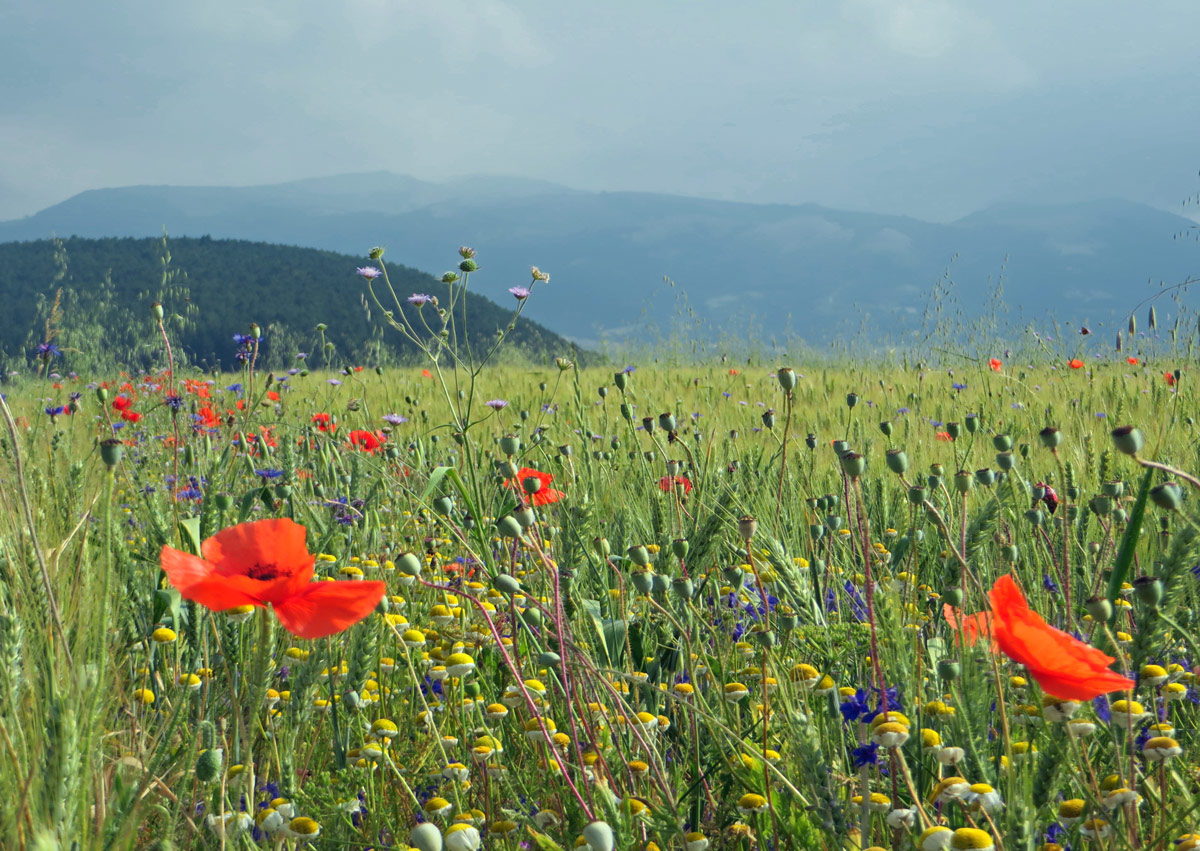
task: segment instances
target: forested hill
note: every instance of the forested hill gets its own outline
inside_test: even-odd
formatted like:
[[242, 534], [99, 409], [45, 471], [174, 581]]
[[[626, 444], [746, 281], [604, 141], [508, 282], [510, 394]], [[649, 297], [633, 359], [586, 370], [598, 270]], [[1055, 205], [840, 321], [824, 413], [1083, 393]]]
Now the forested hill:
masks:
[[[161, 343], [150, 315], [155, 300], [163, 304], [172, 341], [188, 362], [208, 367], [233, 367], [238, 348], [233, 338], [256, 323], [263, 329], [262, 358], [266, 369], [294, 367], [301, 352], [313, 366], [375, 365], [415, 360], [416, 348], [387, 324], [379, 308], [368, 300], [365, 282], [356, 275], [356, 267], [379, 263], [328, 251], [264, 243], [203, 237], [162, 239], [108, 238], [0, 243], [0, 362], [7, 371], [28, 364], [37, 345], [44, 341], [56, 294], [61, 291], [59, 309], [49, 328], [59, 331], [52, 341], [64, 352], [61, 371], [105, 362], [138, 365], [161, 354]], [[556, 355], [572, 357], [572, 343], [522, 316], [508, 335], [504, 350], [541, 363]], [[471, 345], [478, 353], [492, 344], [511, 321], [517, 300], [503, 306], [469, 291], [466, 300]], [[446, 306], [450, 288], [425, 272], [387, 263], [387, 273], [402, 302], [414, 293], [429, 294]], [[440, 329], [435, 306], [422, 308], [431, 329]], [[376, 289], [385, 308], [395, 309], [381, 278]], [[453, 248], [449, 249], [445, 268], [454, 268], [461, 260]], [[487, 275], [485, 258], [479, 258], [481, 267], [470, 284]], [[408, 315], [416, 317], [417, 311], [404, 302]], [[506, 281], [505, 286], [530, 282]]]

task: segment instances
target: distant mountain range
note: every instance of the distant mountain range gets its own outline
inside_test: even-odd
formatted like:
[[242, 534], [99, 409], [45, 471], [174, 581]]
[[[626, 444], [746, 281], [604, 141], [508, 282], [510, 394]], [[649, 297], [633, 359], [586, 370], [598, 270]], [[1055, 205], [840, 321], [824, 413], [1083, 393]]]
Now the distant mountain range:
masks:
[[[552, 275], [531, 300], [526, 315], [591, 347], [603, 339], [638, 340], [677, 321], [733, 333], [798, 337], [817, 344], [860, 327], [865, 316], [883, 333], [913, 332], [926, 308], [926, 296], [939, 281], [953, 280], [955, 307], [968, 313], [982, 309], [1002, 276], [1006, 305], [1024, 321], [1041, 319], [1047, 311], [1062, 320], [1099, 325], [1123, 317], [1161, 282], [1175, 283], [1200, 270], [1194, 221], [1116, 198], [1063, 206], [999, 205], [946, 224], [803, 205], [759, 205], [636, 192], [586, 192], [532, 180], [484, 177], [434, 184], [389, 173], [345, 175], [254, 187], [139, 186], [87, 191], [26, 218], [0, 223], [0, 242], [78, 236], [207, 236], [320, 248], [364, 257], [371, 245], [387, 246], [385, 260], [437, 274], [456, 265], [459, 244], [476, 247], [482, 272], [472, 280], [482, 293], [502, 302], [509, 286], [527, 283], [533, 264]], [[348, 268], [345, 281], [329, 281], [330, 293], [343, 291], [354, 271]]]

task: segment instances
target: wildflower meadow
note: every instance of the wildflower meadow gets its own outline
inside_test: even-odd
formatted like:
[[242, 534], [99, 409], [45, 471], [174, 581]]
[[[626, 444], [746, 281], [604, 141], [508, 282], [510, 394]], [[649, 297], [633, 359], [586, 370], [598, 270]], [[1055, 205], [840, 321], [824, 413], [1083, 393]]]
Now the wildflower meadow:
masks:
[[1114, 341], [1084, 330], [919, 361], [899, 355], [602, 363], [570, 353], [523, 365], [498, 353], [551, 276], [537, 269], [510, 292], [512, 319], [486, 345], [469, 336], [465, 294], [482, 261], [464, 247], [436, 293], [397, 292], [380, 249], [346, 272], [347, 298], [363, 298], [419, 355], [407, 365], [348, 364], [264, 370], [259, 326], [232, 327], [235, 369], [204, 372], [172, 347], [169, 303], [141, 320], [153, 350], [148, 369], [95, 369], [48, 331], [21, 374], [7, 376], [0, 412], [0, 848], [265, 848], [649, 851], [723, 849], [1200, 849], [1200, 774], [1198, 441], [1189, 326], [1160, 330], [1151, 305]]

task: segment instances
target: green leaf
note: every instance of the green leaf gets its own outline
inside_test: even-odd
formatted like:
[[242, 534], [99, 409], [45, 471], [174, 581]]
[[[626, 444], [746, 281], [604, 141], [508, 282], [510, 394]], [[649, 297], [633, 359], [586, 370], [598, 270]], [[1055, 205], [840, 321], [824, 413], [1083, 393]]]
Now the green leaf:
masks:
[[181, 538], [185, 544], [190, 546], [192, 554], [200, 555], [201, 551], [201, 546], [200, 517], [196, 516], [180, 520], [179, 523], [181, 530]]
[[[1107, 593], [1109, 602], [1114, 604], [1133, 560], [1145, 514], [1146, 505], [1154, 471], [1148, 467], [1143, 476], [1137, 499], [1127, 525], [1110, 578]], [[1112, 618], [1115, 619], [1120, 609], [1114, 606]]]

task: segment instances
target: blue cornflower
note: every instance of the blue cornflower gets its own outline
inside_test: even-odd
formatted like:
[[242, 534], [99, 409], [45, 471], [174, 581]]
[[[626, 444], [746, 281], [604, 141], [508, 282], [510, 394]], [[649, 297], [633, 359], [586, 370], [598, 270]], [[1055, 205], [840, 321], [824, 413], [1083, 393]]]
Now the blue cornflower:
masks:
[[62, 352], [56, 344], [47, 341], [39, 344], [36, 348], [36, 352], [39, 357], [47, 360], [54, 356], [61, 356]]
[[1051, 593], [1059, 593], [1060, 589], [1056, 582], [1054, 580], [1049, 574], [1043, 574], [1043, 586], [1045, 590]]

